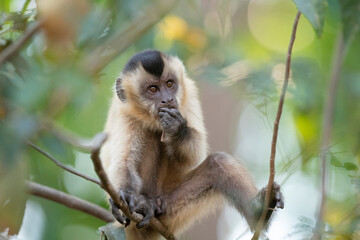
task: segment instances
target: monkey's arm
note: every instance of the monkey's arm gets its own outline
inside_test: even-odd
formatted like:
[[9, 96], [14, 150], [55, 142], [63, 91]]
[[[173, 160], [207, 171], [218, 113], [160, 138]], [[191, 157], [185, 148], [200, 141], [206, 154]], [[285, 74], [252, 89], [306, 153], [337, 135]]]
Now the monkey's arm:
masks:
[[[152, 217], [160, 215], [161, 213], [160, 207], [156, 204], [156, 198], [151, 197], [147, 195], [142, 194], [139, 188], [142, 185], [138, 178], [139, 178], [138, 174], [135, 169], [129, 168], [124, 168], [127, 173], [123, 179], [123, 181], [120, 185], [119, 189], [119, 193], [120, 197], [128, 206], [130, 213], [137, 213], [143, 215], [142, 221], [136, 224], [137, 228], [141, 228], [148, 225]], [[119, 206], [116, 205], [111, 198], [109, 199], [112, 213], [117, 220], [126, 227], [130, 224], [130, 219], [124, 215], [120, 210], [119, 212]], [[128, 161], [132, 159], [127, 159]]]
[[[135, 212], [144, 215], [144, 220], [138, 224], [138, 227], [142, 227], [148, 224], [149, 220], [156, 214], [156, 207], [155, 200], [149, 199], [140, 193], [143, 187], [143, 181], [137, 167], [143, 149], [136, 143], [141, 142], [142, 135], [138, 133], [125, 123], [121, 121], [121, 124], [112, 124], [114, 131], [109, 131], [108, 133], [109, 137], [102, 150], [102, 156], [106, 171], [110, 180], [117, 190], [121, 199], [128, 205], [130, 213]], [[123, 215], [118, 206], [110, 199], [109, 199], [111, 210], [116, 219], [122, 224], [126, 226], [130, 224], [130, 219]], [[123, 128], [118, 129], [118, 125]]]
[[204, 136], [198, 131], [194, 128], [190, 127], [186, 119], [184, 119], [180, 112], [176, 109], [161, 108], [159, 114], [161, 123], [164, 129], [164, 141], [166, 144], [166, 150], [169, 156], [171, 156], [177, 159], [193, 162], [203, 160], [205, 154], [206, 146], [206, 141]]
[[[176, 188], [172, 191], [161, 196], [162, 207], [163, 214], [159, 219], [167, 226], [170, 231], [174, 231], [177, 227], [193, 221], [202, 215], [214, 209], [221, 204], [221, 199], [225, 199], [230, 204], [236, 208], [245, 218], [251, 229], [255, 228], [258, 220], [263, 210], [266, 187], [259, 191], [255, 186], [251, 177], [245, 167], [239, 163], [240, 162], [228, 154], [222, 153], [215, 153], [210, 155], [197, 167], [186, 175], [183, 182]], [[284, 208], [284, 200], [278, 184], [274, 183], [270, 200], [269, 208]], [[273, 210], [269, 210], [264, 223], [268, 223]]]

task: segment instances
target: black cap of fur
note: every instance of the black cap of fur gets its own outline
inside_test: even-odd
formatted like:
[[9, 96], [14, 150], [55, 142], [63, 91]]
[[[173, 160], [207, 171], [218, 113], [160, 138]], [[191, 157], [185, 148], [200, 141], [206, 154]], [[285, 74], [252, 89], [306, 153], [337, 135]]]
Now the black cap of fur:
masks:
[[146, 71], [151, 74], [157, 77], [161, 77], [164, 67], [164, 62], [162, 58], [162, 53], [156, 50], [145, 50], [143, 51], [138, 53], [133, 56], [124, 67], [123, 73], [129, 72], [135, 70], [137, 67], [139, 62], [140, 62]]

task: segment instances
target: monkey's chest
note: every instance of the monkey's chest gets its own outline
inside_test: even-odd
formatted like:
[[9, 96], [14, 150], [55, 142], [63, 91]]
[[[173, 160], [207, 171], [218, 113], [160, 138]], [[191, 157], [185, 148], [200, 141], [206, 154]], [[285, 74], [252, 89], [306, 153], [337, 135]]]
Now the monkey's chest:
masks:
[[139, 172], [139, 176], [141, 177], [143, 184], [143, 191], [152, 194], [157, 194], [157, 195], [168, 192], [175, 188], [183, 178], [187, 171], [185, 167], [178, 163], [175, 163], [173, 159], [167, 153], [164, 145], [154, 139], [143, 146], [146, 146], [142, 154], [142, 160], [139, 164], [138, 168]]

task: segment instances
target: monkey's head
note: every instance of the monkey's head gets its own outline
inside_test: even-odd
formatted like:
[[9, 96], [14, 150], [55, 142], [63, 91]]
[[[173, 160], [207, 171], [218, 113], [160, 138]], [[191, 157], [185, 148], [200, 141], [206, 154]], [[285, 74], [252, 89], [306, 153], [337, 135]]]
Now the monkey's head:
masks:
[[150, 119], [157, 121], [159, 117], [159, 109], [164, 108], [176, 108], [181, 112], [184, 108], [186, 97], [184, 93], [187, 79], [184, 66], [180, 60], [176, 57], [166, 55], [159, 51], [155, 50], [145, 50], [135, 55], [128, 61], [123, 70], [121, 75], [116, 82], [116, 92], [118, 97], [128, 111], [126, 112], [136, 118], [146, 121]]

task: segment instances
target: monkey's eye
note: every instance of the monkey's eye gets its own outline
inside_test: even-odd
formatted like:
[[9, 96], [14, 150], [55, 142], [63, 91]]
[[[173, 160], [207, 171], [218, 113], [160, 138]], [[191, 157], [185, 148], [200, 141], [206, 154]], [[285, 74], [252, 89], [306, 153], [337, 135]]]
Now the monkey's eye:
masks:
[[168, 88], [172, 88], [174, 84], [173, 80], [170, 80], [166, 82], [166, 84]]
[[158, 90], [156, 86], [150, 86], [149, 89], [150, 92], [153, 93], [157, 92], [157, 90]]

